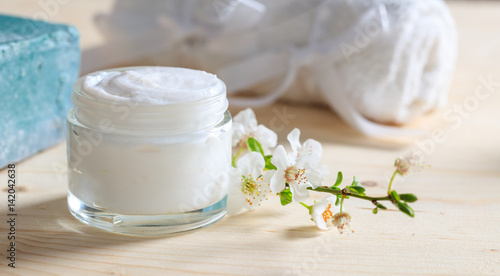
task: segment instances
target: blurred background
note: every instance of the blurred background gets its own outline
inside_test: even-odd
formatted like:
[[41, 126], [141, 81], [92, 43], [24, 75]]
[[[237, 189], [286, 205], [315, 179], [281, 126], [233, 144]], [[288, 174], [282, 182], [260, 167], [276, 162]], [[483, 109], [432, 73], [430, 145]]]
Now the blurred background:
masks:
[[[136, 65], [180, 66], [205, 70], [216, 74], [226, 82], [232, 108], [263, 107], [278, 101], [302, 105], [310, 105], [332, 110], [356, 131], [373, 137], [413, 137], [423, 134], [422, 130], [432, 123], [432, 115], [446, 106], [454, 85], [477, 78], [456, 70], [457, 62], [482, 68], [481, 59], [476, 58], [496, 48], [487, 35], [468, 32], [466, 24], [490, 24], [467, 12], [474, 5], [475, 15], [493, 13], [491, 9], [481, 7], [487, 2], [491, 8], [491, 1], [442, 1], [384, 0], [364, 1], [230, 0], [181, 1], [163, 0], [134, 1], [124, 0], [69, 0], [33, 1], [24, 0], [0, 4], [0, 13], [73, 25], [80, 31], [82, 56], [81, 74], [107, 68]], [[456, 15], [464, 19], [457, 23]], [[453, 76], [455, 81], [450, 89]]]

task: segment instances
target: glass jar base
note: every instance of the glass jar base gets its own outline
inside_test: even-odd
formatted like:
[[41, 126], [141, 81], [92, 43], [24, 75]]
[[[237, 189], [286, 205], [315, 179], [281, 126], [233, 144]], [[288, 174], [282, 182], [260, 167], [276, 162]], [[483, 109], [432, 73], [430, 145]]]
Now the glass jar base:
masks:
[[221, 219], [226, 213], [226, 197], [216, 203], [205, 208], [187, 212], [161, 215], [126, 215], [107, 212], [87, 205], [70, 192], [68, 192], [68, 207], [72, 215], [81, 222], [90, 226], [110, 232], [128, 235], [149, 236], [158, 236], [184, 232], [201, 228], [209, 225]]

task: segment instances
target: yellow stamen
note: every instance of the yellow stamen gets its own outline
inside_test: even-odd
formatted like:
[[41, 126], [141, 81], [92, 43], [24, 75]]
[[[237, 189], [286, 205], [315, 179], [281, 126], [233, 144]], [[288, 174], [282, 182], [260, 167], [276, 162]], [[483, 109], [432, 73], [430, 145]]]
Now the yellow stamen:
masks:
[[322, 214], [323, 219], [325, 223], [332, 218], [333, 214], [333, 212], [331, 210], [331, 204], [328, 205], [328, 206]]

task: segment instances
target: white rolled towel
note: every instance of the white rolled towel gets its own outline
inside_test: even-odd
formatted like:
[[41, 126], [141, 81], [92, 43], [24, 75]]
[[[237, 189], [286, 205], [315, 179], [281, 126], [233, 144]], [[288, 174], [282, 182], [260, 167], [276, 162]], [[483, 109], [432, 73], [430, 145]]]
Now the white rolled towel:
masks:
[[[217, 70], [221, 78], [227, 82], [230, 92], [253, 87], [266, 95], [255, 100], [234, 100], [233, 104], [258, 106], [274, 100], [283, 93], [284, 98], [300, 102], [327, 102], [343, 119], [363, 133], [374, 136], [411, 135], [421, 133], [387, 125], [403, 125], [424, 114], [445, 105], [448, 87], [454, 70], [456, 54], [456, 31], [453, 20], [444, 2], [439, 0], [378, 0], [372, 1], [352, 0], [348, 1], [320, 1], [308, 15], [279, 25], [274, 33], [299, 32], [304, 28], [309, 30], [302, 41], [271, 49], [267, 52], [256, 51], [244, 59]], [[271, 92], [270, 85], [254, 85], [287, 73], [282, 86]]]
[[[184, 0], [181, 5], [175, 0], [148, 0], [156, 3], [152, 11], [143, 11], [148, 7], [141, 4], [141, 12], [135, 15], [147, 19], [143, 27], [135, 25], [136, 35], [112, 22], [117, 14], [110, 16], [106, 26], [117, 26], [109, 32], [124, 32], [131, 38], [154, 28], [163, 39], [164, 51], [153, 53], [155, 57], [175, 57], [154, 60], [160, 65], [195, 67], [218, 74], [227, 84], [230, 95], [243, 90], [256, 92], [253, 98], [231, 98], [231, 104], [245, 106], [263, 106], [281, 98], [302, 103], [327, 103], [347, 122], [365, 134], [376, 136], [411, 135], [410, 131], [392, 125], [403, 125], [424, 114], [445, 104], [448, 85], [452, 76], [456, 55], [456, 31], [453, 20], [443, 0], [210, 0]], [[119, 1], [116, 11], [125, 12], [130, 19], [137, 5], [132, 1]], [[155, 45], [163, 45], [156, 39]]]
[[371, 2], [369, 6], [363, 7], [359, 5], [355, 10], [357, 14], [363, 14], [369, 9], [380, 9], [382, 20], [387, 20], [387, 30], [383, 32], [374, 31], [372, 36], [370, 29], [376, 30], [377, 23], [373, 24], [368, 23], [363, 27], [358, 39], [368, 41], [357, 46], [354, 42], [353, 48], [344, 50], [356, 51], [346, 59], [341, 59], [336, 63], [335, 68], [339, 78], [345, 80], [343, 85], [351, 103], [359, 113], [367, 118], [378, 122], [387, 123], [404, 124], [421, 115], [445, 104], [448, 86], [454, 69], [456, 54], [456, 32], [453, 20], [445, 4], [439, 0], [397, 0], [387, 5], [388, 1], [380, 0], [376, 1], [356, 1], [359, 2]]

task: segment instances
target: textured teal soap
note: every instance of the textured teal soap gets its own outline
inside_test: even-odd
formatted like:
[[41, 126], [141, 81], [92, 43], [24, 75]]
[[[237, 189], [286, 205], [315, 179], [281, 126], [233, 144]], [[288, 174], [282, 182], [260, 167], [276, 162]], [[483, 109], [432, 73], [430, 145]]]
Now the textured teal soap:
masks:
[[0, 169], [10, 163], [17, 162], [29, 156], [55, 144], [64, 138], [65, 118], [71, 106], [70, 95], [72, 91], [72, 86], [79, 74], [80, 53], [78, 31], [70, 26], [49, 23], [4, 15], [0, 15]]

